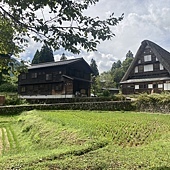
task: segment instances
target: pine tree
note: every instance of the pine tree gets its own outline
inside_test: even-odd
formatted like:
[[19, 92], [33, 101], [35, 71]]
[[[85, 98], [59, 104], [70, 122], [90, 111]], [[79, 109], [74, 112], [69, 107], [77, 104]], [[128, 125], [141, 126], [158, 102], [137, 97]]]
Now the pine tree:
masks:
[[99, 74], [99, 73], [96, 62], [92, 57], [90, 67], [91, 67], [93, 71], [95, 76], [98, 76]]
[[67, 58], [64, 53], [63, 53], [60, 59], [60, 61], [67, 60]]
[[38, 64], [39, 62], [40, 54], [39, 50], [37, 50], [33, 58], [32, 63], [33, 64]]
[[133, 58], [133, 53], [129, 50], [127, 54], [126, 55], [126, 59], [129, 58]]
[[54, 58], [52, 49], [46, 45], [42, 45], [44, 46], [42, 47], [40, 52], [39, 63], [52, 62], [54, 62]]

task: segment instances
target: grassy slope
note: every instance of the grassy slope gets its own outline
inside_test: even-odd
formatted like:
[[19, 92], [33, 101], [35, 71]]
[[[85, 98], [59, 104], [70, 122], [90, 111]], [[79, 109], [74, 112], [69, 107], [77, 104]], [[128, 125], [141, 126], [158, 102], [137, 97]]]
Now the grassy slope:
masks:
[[0, 167], [4, 169], [10, 168], [27, 169], [107, 169], [170, 169], [170, 115], [146, 114], [126, 112], [113, 112], [81, 111], [30, 111], [14, 117], [0, 117], [0, 127], [1, 129], [5, 127], [11, 148], [3, 152], [0, 161]]

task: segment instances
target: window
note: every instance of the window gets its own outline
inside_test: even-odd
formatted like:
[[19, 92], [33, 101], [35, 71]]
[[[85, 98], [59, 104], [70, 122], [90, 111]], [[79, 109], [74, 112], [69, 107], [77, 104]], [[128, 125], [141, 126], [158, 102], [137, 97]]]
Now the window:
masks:
[[26, 74], [24, 73], [21, 74], [21, 79], [24, 80], [22, 79], [26, 79]]
[[21, 86], [21, 92], [25, 92], [26, 90], [27, 89], [23, 86], [22, 88]]
[[158, 88], [163, 88], [163, 84], [158, 84]]
[[170, 83], [164, 83], [164, 90], [170, 90]]
[[52, 80], [52, 74], [46, 74], [46, 80]]
[[139, 73], [140, 73], [144, 72], [144, 68], [143, 65], [139, 65]]
[[156, 61], [158, 61], [157, 57], [156, 56]]
[[135, 89], [139, 89], [139, 85], [135, 85]]
[[56, 87], [56, 91], [61, 91], [63, 89], [63, 85], [61, 84], [57, 84]]
[[162, 64], [160, 62], [160, 70], [164, 70], [164, 68]]
[[135, 73], [138, 73], [138, 66], [136, 66], [135, 69]]
[[141, 62], [141, 60], [138, 60], [138, 64], [142, 63]]
[[147, 62], [147, 61], [151, 61], [151, 55], [145, 55], [144, 57], [144, 61]]
[[37, 78], [37, 73], [32, 73], [31, 76], [31, 78]]
[[144, 72], [153, 71], [153, 64], [148, 64], [150, 65], [144, 65]]
[[153, 88], [153, 84], [148, 84], [148, 88], [151, 89]]

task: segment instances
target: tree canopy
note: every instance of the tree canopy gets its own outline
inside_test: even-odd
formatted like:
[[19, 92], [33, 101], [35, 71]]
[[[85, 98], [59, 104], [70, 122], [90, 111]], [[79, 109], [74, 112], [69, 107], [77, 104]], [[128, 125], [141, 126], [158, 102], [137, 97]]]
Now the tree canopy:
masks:
[[32, 62], [32, 64], [38, 64], [39, 63], [40, 53], [38, 49], [34, 55]]
[[64, 53], [63, 53], [60, 59], [60, 61], [65, 60], [67, 60], [67, 58]]
[[32, 63], [32, 64], [36, 64], [48, 62], [54, 62], [54, 57], [52, 49], [46, 45], [43, 45], [39, 53], [39, 50], [37, 50], [33, 58]]
[[94, 76], [98, 76], [99, 74], [98, 67], [95, 60], [92, 58], [91, 61], [90, 66], [93, 71]]
[[[23, 43], [28, 41], [28, 37], [32, 38], [36, 41], [42, 42], [52, 47], [56, 50], [62, 47], [66, 50], [70, 51], [74, 53], [79, 53], [82, 47], [88, 51], [93, 51], [97, 49], [97, 44], [101, 41], [111, 39], [114, 35], [109, 26], [115, 26], [123, 19], [123, 15], [117, 18], [115, 17], [113, 12], [110, 17], [104, 20], [100, 20], [97, 16], [93, 18], [84, 14], [84, 10], [87, 10], [90, 5], [96, 4], [100, 0], [85, 0], [81, 1], [77, 0], [74, 1], [70, 0], [46, 0], [40, 1], [30, 0], [26, 1], [14, 0], [16, 1], [8, 0], [0, 0], [1, 3], [0, 8], [0, 15], [1, 19], [10, 23], [9, 28], [13, 30], [13, 37], [12, 42], [17, 46], [18, 42]], [[1, 26], [0, 24], [1, 28], [6, 25]]]

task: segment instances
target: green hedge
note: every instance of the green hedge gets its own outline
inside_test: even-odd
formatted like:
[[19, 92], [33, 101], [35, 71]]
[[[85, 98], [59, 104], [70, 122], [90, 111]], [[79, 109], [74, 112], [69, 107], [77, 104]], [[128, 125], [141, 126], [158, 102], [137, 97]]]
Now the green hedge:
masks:
[[127, 101], [110, 101], [105, 102], [92, 102], [74, 103], [67, 103], [49, 104], [41, 104], [29, 105], [11, 106], [1, 106], [0, 109], [0, 114], [10, 114], [8, 115], [20, 113], [24, 111], [27, 111], [35, 109], [40, 110], [92, 110], [111, 111], [119, 111], [121, 110], [126, 111], [130, 111], [135, 110], [135, 105], [134, 107], [133, 102]]
[[139, 95], [135, 103], [135, 104], [139, 111], [154, 112], [166, 113], [170, 113], [170, 93], [157, 94], [155, 93], [153, 94], [149, 94], [151, 95], [145, 94], [143, 94]]
[[48, 99], [27, 99], [27, 102], [31, 104], [42, 104], [46, 103], [44, 104], [60, 103], [68, 103], [83, 102], [96, 102], [111, 101], [122, 101], [122, 100], [124, 101], [125, 100], [125, 96], [121, 95], [113, 95], [115, 96], [105, 97], [82, 97], [68, 98], [64, 98]]

